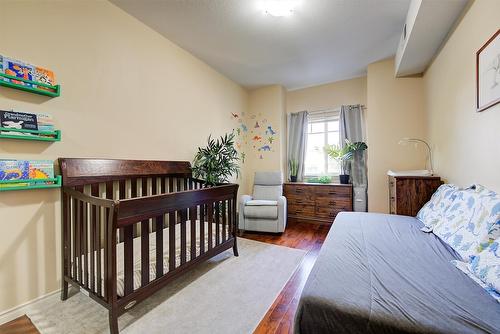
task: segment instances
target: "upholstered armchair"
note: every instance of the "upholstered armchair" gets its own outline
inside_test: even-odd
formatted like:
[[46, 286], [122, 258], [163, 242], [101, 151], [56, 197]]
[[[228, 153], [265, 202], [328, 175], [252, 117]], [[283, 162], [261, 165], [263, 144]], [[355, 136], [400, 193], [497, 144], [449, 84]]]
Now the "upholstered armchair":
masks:
[[256, 172], [254, 180], [253, 196], [245, 195], [241, 196], [239, 211], [239, 228], [242, 230], [268, 232], [280, 233], [284, 231], [286, 226], [286, 198], [282, 196], [283, 190], [283, 176], [281, 172]]

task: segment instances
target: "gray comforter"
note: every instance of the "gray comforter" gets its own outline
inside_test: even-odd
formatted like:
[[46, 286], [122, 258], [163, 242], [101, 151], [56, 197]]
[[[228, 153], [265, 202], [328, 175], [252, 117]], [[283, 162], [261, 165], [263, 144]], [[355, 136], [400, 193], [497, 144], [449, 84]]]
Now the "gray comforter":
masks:
[[421, 223], [413, 217], [368, 213], [341, 213], [337, 217], [308, 279], [300, 299], [295, 321], [294, 333], [500, 333], [500, 304], [478, 285], [449, 262], [460, 257], [432, 233], [428, 234], [420, 231]]

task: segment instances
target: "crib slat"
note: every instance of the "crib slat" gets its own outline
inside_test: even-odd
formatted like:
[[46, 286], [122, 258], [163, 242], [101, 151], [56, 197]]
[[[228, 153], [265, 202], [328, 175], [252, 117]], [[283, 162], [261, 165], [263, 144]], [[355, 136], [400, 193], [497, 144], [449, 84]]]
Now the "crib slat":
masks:
[[220, 243], [220, 202], [218, 201], [216, 202], [215, 203], [215, 214], [216, 232], [216, 245], [219, 245]]
[[83, 248], [84, 256], [83, 261], [84, 259], [84, 282], [85, 282], [84, 286], [89, 289], [89, 265], [88, 234], [88, 205], [82, 201], [83, 209], [83, 243], [84, 247]]
[[[163, 231], [164, 217], [162, 214], [161, 216], [157, 216], [155, 219], [156, 227], [156, 278], [162, 277], [163, 273]], [[149, 264], [149, 258], [147, 263]], [[149, 276], [149, 272], [148, 270], [148, 274]]]
[[171, 271], [175, 269], [176, 252], [175, 247], [175, 224], [176, 226], [175, 217], [175, 212], [170, 212], [169, 215], [169, 267], [169, 271]]
[[[155, 195], [158, 193], [157, 188], [157, 179], [156, 177], [152, 177], [151, 182], [151, 195]], [[153, 222], [151, 228], [151, 232], [155, 232], [157, 227], [156, 222]]]
[[176, 190], [177, 192], [181, 191], [181, 183], [182, 185], [181, 181], [183, 181], [179, 178], [176, 178], [177, 182], [177, 186]]
[[236, 201], [234, 197], [231, 201], [232, 203], [231, 208], [232, 206], [232, 213], [230, 217], [231, 222], [229, 231], [231, 238], [236, 238], [237, 232], [238, 232], [237, 221], [237, 216], [236, 218], [237, 212], [236, 214], [237, 210]]
[[193, 260], [196, 256], [196, 227], [197, 211], [197, 207], [193, 207], [189, 209], [190, 221], [190, 253], [191, 251], [190, 259]]
[[232, 224], [234, 224], [233, 217], [234, 212], [233, 209], [233, 199], [230, 199], [228, 202], [228, 239], [231, 239], [232, 237]]
[[124, 291], [125, 295], [130, 294], [133, 290], [134, 286], [133, 285], [133, 225], [128, 225], [123, 228], [124, 240], [124, 280], [125, 282], [124, 287]]
[[[96, 272], [96, 279], [95, 277], [96, 282], [95, 291], [98, 295], [102, 295], [102, 285], [101, 252], [101, 226], [100, 222], [102, 217], [100, 216], [101, 212], [100, 208], [96, 205], [94, 215], [95, 225], [94, 244], [94, 248], [96, 251], [96, 266], [95, 264]], [[93, 184], [91, 187], [91, 195], [99, 198], [99, 184]]]
[[213, 203], [209, 203], [208, 205], [207, 203], [207, 213], [208, 233], [208, 237], [207, 235], [208, 241], [208, 250], [212, 249], [213, 241], [212, 225], [213, 223]]
[[226, 229], [227, 219], [226, 200], [222, 201], [222, 242], [224, 242], [227, 240]]
[[81, 202], [80, 200], [76, 200], [76, 252], [75, 257], [76, 255], [76, 260], [77, 272], [75, 276], [76, 277], [78, 282], [81, 282], [82, 277], [81, 256], [82, 253], [81, 248]]
[[[119, 199], [124, 199], [127, 197], [126, 194], [126, 182], [125, 180], [121, 180], [118, 182], [119, 188]], [[119, 242], [123, 242], [124, 238], [124, 229], [119, 229]]]
[[180, 254], [181, 258], [180, 262], [182, 266], [184, 264], [186, 263], [187, 253], [186, 230], [187, 211], [185, 208], [184, 210], [180, 210], [181, 238], [181, 245]]
[[169, 187], [168, 192], [171, 193], [173, 192], [174, 184], [174, 182], [173, 177], [169, 177]]
[[160, 183], [160, 188], [161, 194], [167, 193], [166, 192], [166, 180], [164, 176], [163, 176], [159, 179], [161, 180]]
[[78, 204], [76, 199], [72, 198], [73, 205], [72, 206], [72, 244], [73, 252], [72, 250], [73, 255], [72, 266], [72, 278], [77, 281], [77, 248], [78, 232], [77, 234], [78, 228], [77, 219], [78, 215], [77, 210]]
[[[107, 241], [109, 238], [109, 229], [107, 228], [107, 224], [112, 222], [108, 221], [110, 210], [111, 209], [105, 209], [104, 212], [105, 216], [104, 221], [104, 237], [105, 243], [107, 246]], [[109, 181], [107, 182], [106, 183], [106, 191], [105, 195], [107, 199], [114, 199], [113, 181]], [[104, 276], [106, 281], [108, 278], [109, 273], [107, 267], [108, 269], [109, 260], [106, 251], [104, 253]], [[104, 285], [104, 289], [103, 293], [107, 300], [108, 297], [109, 298], [108, 284], [106, 282]], [[107, 252], [111, 252], [106, 246]]]
[[[70, 200], [70, 196], [63, 192], [63, 218], [62, 225], [63, 229], [62, 233], [63, 253], [63, 272], [66, 276], [71, 277], [71, 268], [70, 264], [71, 260], [71, 231]], [[61, 278], [64, 280], [64, 277]]]
[[90, 286], [91, 291], [95, 292], [95, 242], [96, 220], [96, 209], [95, 211], [96, 206], [92, 205], [90, 205], [90, 232], [89, 243], [90, 249], [89, 253], [90, 261], [90, 279], [89, 277], [90, 282], [89, 286]]
[[205, 252], [205, 210], [206, 206], [203, 204], [201, 205], [200, 206], [200, 219], [199, 217], [200, 225], [199, 223], [200, 229], [200, 255], [204, 254]]

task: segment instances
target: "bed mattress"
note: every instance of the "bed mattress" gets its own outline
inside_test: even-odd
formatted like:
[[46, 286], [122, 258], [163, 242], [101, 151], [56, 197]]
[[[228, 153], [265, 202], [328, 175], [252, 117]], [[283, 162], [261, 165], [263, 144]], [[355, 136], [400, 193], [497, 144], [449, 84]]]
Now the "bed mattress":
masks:
[[302, 293], [297, 310], [294, 329], [296, 333], [500, 333], [500, 305], [484, 290], [449, 262], [461, 257], [434, 235], [420, 231], [421, 223], [413, 217], [368, 213], [341, 213], [337, 217], [324, 243]]

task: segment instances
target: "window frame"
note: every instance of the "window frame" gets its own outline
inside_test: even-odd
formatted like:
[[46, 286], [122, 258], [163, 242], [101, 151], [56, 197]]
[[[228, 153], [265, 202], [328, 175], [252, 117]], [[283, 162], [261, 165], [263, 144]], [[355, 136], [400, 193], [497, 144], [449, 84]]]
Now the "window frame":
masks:
[[[339, 144], [340, 142], [340, 123], [337, 131], [328, 131], [328, 123], [333, 121], [339, 122], [340, 116], [339, 111], [332, 111], [323, 113], [319, 116], [313, 117], [308, 116], [307, 125], [307, 131], [306, 135], [308, 140], [309, 135], [314, 133], [310, 131], [310, 125], [314, 123], [323, 123], [324, 127], [322, 132], [315, 132], [318, 133], [323, 133], [323, 141], [324, 145], [328, 145], [328, 134], [337, 132], [339, 137]], [[323, 167], [326, 173], [307, 174], [304, 167], [304, 177], [310, 178], [323, 176], [336, 177], [340, 176], [340, 171], [328, 173], [328, 165], [329, 157], [325, 152], [323, 155]], [[307, 144], [306, 149], [304, 160], [304, 166], [306, 165], [307, 157]]]

